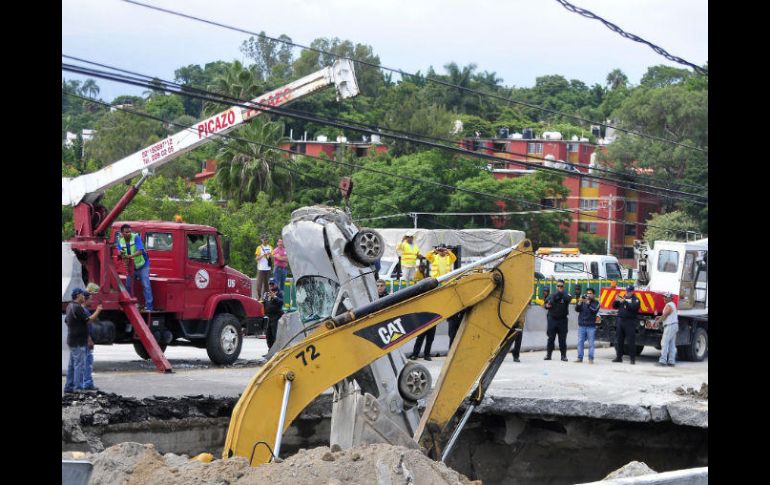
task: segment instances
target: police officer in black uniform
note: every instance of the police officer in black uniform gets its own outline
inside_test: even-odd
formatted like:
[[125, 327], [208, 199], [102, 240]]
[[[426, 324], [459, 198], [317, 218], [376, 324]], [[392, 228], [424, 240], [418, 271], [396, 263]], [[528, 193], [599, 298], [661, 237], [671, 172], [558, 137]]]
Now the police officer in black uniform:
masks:
[[615, 345], [617, 357], [612, 362], [622, 362], [624, 350], [624, 341], [629, 344], [630, 363], [635, 365], [636, 348], [635, 344], [636, 330], [638, 323], [638, 313], [640, 306], [640, 302], [638, 298], [634, 293], [634, 286], [628, 286], [625, 295], [618, 295], [613, 302], [613, 307], [618, 309], [616, 328], [616, 332], [617, 340]]
[[268, 291], [264, 293], [263, 298], [264, 311], [265, 315], [268, 319], [268, 323], [266, 331], [266, 336], [268, 348], [272, 347], [275, 342], [277, 335], [277, 327], [278, 321], [284, 313], [283, 308], [284, 303], [283, 296], [283, 292], [278, 287], [274, 278], [270, 278], [268, 284]]
[[567, 356], [567, 346], [566, 339], [568, 328], [568, 320], [569, 306], [572, 296], [564, 291], [564, 280], [557, 280], [557, 291], [546, 299], [544, 306], [548, 310], [547, 319], [548, 323], [547, 328], [547, 354], [544, 360], [551, 360], [552, 353], [554, 349], [554, 343], [557, 333], [559, 340], [559, 348], [562, 361], [568, 361]]

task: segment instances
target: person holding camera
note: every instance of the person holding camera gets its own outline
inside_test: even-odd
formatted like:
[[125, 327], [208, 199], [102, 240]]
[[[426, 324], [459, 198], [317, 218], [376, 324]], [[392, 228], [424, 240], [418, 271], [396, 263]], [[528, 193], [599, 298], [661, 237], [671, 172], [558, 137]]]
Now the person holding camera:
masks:
[[617, 339], [616, 344], [616, 353], [617, 357], [612, 362], [622, 362], [624, 350], [624, 342], [629, 345], [629, 350], [630, 364], [635, 365], [636, 348], [635, 344], [636, 330], [638, 323], [638, 313], [640, 306], [640, 302], [638, 298], [634, 293], [634, 286], [628, 286], [624, 296], [618, 295], [613, 302], [613, 307], [618, 309], [617, 317], [616, 330]]
[[558, 334], [559, 348], [562, 361], [568, 361], [567, 356], [567, 345], [566, 338], [568, 330], [568, 309], [572, 296], [564, 291], [564, 280], [558, 280], [556, 285], [557, 291], [553, 294], [547, 297], [544, 306], [548, 311], [547, 318], [547, 354], [544, 360], [551, 360], [553, 351], [555, 346], [555, 339]]
[[[427, 253], [424, 257], [431, 263], [431, 277], [437, 278], [452, 271], [452, 266], [457, 259], [453, 252], [447, 248], [446, 244], [442, 244]], [[436, 325], [416, 338], [413, 351], [409, 358], [413, 360], [418, 358], [420, 350], [424, 340], [425, 342], [424, 360], [431, 361], [430, 353], [436, 330]], [[456, 325], [459, 327], [459, 320]]]
[[268, 323], [266, 331], [266, 337], [268, 348], [271, 348], [275, 342], [277, 335], [277, 327], [278, 321], [283, 314], [283, 307], [284, 303], [283, 296], [283, 292], [278, 288], [276, 280], [270, 277], [268, 284], [268, 291], [264, 293], [263, 298], [264, 313], [268, 319]]
[[594, 363], [595, 340], [596, 328], [596, 317], [599, 311], [600, 307], [599, 301], [594, 299], [595, 294], [593, 288], [587, 288], [586, 293], [582, 295], [574, 310], [579, 313], [578, 322], [578, 337], [577, 350], [578, 356], [576, 362], [583, 363], [585, 339], [587, 339], [589, 345], [588, 356], [590, 365]]

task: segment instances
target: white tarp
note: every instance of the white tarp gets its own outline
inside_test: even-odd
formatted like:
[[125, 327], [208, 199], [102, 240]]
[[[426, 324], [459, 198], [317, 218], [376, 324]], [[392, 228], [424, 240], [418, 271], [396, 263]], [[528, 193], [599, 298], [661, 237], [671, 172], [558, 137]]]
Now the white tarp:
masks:
[[420, 253], [424, 255], [435, 246], [442, 244], [449, 246], [461, 246], [461, 255], [464, 262], [470, 259], [476, 259], [486, 256], [515, 245], [525, 238], [525, 232], [516, 230], [474, 229], [461, 230], [441, 229], [375, 228], [385, 239], [385, 252], [382, 259], [389, 260], [397, 259], [396, 246], [407, 232], [414, 232], [414, 243], [420, 248]]
[[62, 242], [62, 302], [67, 302], [71, 301], [71, 290], [77, 287], [85, 288], [82, 278], [82, 267], [80, 263], [71, 248], [69, 242]]

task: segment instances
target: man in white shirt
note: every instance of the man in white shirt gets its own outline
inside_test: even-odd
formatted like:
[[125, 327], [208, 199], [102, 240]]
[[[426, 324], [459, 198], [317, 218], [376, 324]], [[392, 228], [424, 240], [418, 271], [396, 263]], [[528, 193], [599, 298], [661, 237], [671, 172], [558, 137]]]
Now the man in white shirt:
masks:
[[656, 320], [657, 323], [663, 325], [663, 335], [661, 341], [662, 350], [658, 365], [663, 366], [674, 366], [676, 357], [676, 338], [678, 331], [678, 312], [676, 306], [673, 301], [673, 297], [672, 293], [666, 292], [664, 295], [665, 305], [661, 315]]

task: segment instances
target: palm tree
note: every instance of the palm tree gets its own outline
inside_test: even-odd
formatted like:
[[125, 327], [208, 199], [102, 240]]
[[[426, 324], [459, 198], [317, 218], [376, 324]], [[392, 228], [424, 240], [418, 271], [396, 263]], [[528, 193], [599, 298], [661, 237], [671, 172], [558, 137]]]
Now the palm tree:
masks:
[[80, 92], [92, 98], [99, 94], [100, 90], [99, 86], [98, 86], [94, 80], [89, 78], [84, 82], [80, 88]]
[[446, 105], [448, 109], [454, 108], [465, 113], [469, 113], [468, 108], [470, 108], [466, 89], [470, 89], [470, 86], [473, 73], [477, 66], [473, 63], [469, 64], [461, 69], [456, 63], [452, 62], [444, 66], [448, 73], [448, 82], [460, 88], [450, 88], [447, 94]]
[[[207, 89], [212, 92], [245, 101], [256, 97], [260, 90], [261, 86], [256, 81], [258, 77], [254, 71], [243, 66], [240, 62], [237, 60], [227, 66], [226, 70], [214, 80], [213, 84], [209, 85]], [[203, 113], [207, 116], [214, 114], [238, 102], [233, 100], [224, 104], [211, 102], [207, 102], [204, 106]]]
[[628, 78], [621, 70], [616, 68], [607, 75], [606, 81], [611, 90], [613, 90], [619, 87], [625, 87], [628, 82]]
[[274, 122], [264, 118], [258, 117], [239, 129], [236, 136], [240, 139], [227, 139], [218, 152], [219, 163], [217, 170], [216, 179], [226, 196], [235, 199], [238, 203], [255, 201], [259, 192], [265, 192], [273, 198], [290, 199], [293, 189], [292, 175], [286, 170], [275, 170], [277, 166], [290, 163], [290, 159], [284, 157], [282, 152], [271, 147], [278, 146], [282, 139], [283, 127], [282, 123]]

